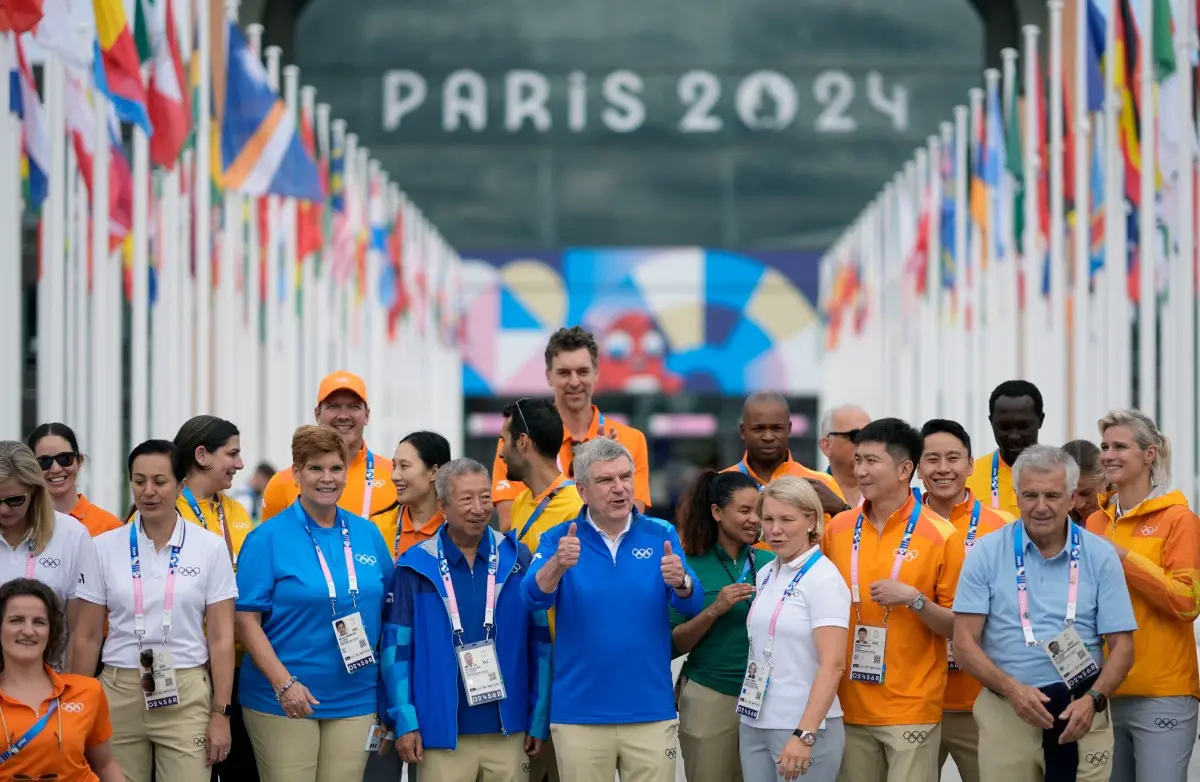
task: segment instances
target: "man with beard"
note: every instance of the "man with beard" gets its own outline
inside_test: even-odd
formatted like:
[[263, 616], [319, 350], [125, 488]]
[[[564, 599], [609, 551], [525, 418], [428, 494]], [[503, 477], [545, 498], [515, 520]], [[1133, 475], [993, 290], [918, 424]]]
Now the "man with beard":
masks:
[[989, 419], [998, 449], [976, 460], [973, 474], [967, 479], [967, 487], [983, 502], [994, 509], [1001, 509], [1016, 517], [1020, 515], [1012, 478], [1012, 466], [1023, 451], [1030, 446], [1038, 443], [1038, 433], [1044, 421], [1043, 398], [1038, 388], [1030, 382], [1022, 380], [1010, 380], [1002, 383], [992, 391], [989, 401]]

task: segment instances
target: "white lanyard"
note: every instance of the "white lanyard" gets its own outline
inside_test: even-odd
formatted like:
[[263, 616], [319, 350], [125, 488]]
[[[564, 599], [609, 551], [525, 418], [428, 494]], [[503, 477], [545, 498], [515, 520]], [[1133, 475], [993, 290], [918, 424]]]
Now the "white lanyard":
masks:
[[[1014, 557], [1016, 569], [1016, 582], [1019, 614], [1026, 645], [1030, 647], [1039, 645], [1032, 628], [1024, 554], [1024, 545], [1023, 522], [1019, 521], [1014, 528]], [[1069, 521], [1070, 532], [1069, 569], [1068, 592], [1065, 624], [1069, 626], [1075, 623], [1078, 599], [1080, 572], [1080, 555], [1082, 536], [1078, 526]]]
[[[439, 571], [444, 586], [453, 631], [461, 646], [462, 641], [463, 627], [448, 562], [445, 556], [440, 533], [437, 537], [437, 550]], [[484, 622], [485, 637], [490, 639], [494, 623], [494, 618], [498, 564], [498, 546], [495, 540], [490, 540], [491, 547], [488, 558], [486, 596]], [[485, 531], [484, 535], [490, 535], [490, 531]]]
[[371, 514], [371, 505], [373, 490], [375, 467], [375, 462], [373, 453], [368, 449], [366, 453], [366, 463], [365, 484], [363, 498], [362, 512], [360, 515], [364, 518], [369, 518]]
[[[358, 592], [358, 584], [348, 525], [345, 515], [340, 509], [335, 513], [340, 523], [344, 554], [347, 568], [349, 596], [355, 609], [357, 609], [356, 599]], [[326, 585], [333, 615], [337, 617], [337, 592], [329, 566], [310, 526], [308, 514], [297, 502], [298, 512], [304, 515], [305, 529], [312, 542]]]
[[[139, 514], [129, 525], [131, 567], [134, 605], [134, 631], [140, 649], [142, 645], [142, 640], [146, 633], [143, 590], [139, 546], [137, 535], [137, 528], [141, 520]], [[181, 540], [179, 545], [171, 547], [167, 578], [166, 579], [161, 627], [165, 642], [172, 625], [174, 588], [181, 550], [186, 539], [186, 523], [181, 530]]]
[[[799, 582], [803, 577], [823, 555], [818, 548], [802, 566], [782, 594], [775, 607], [769, 622], [763, 650], [764, 658], [767, 663], [771, 663], [777, 623], [786, 600], [794, 595]], [[760, 594], [766, 587], [772, 575], [779, 571], [782, 566], [777, 562], [775, 567], [764, 578], [763, 586], [758, 590]], [[751, 619], [755, 608], [758, 604], [757, 601], [751, 604], [747, 618], [747, 627], [751, 627]]]
[[[859, 579], [859, 556], [864, 520], [864, 515], [860, 512], [853, 532], [850, 571], [852, 601], [855, 605], [856, 612], [859, 611], [860, 598]], [[909, 548], [915, 527], [919, 519], [922, 505], [914, 499], [914, 505], [900, 545], [897, 549], [890, 576], [892, 580], [897, 579]], [[884, 621], [890, 611], [889, 607], [885, 608]]]

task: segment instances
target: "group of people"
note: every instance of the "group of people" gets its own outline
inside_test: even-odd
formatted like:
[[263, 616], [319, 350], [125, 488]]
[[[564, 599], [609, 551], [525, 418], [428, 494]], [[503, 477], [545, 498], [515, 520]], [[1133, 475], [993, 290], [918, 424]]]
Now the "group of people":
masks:
[[[449, 442], [434, 432], [412, 432], [388, 458], [367, 449], [368, 395], [362, 379], [342, 371], [321, 381], [313, 424], [295, 430], [291, 466], [261, 485], [261, 508], [248, 510], [230, 491], [242, 464], [237, 426], [209, 415], [188, 420], [173, 439], [135, 445], [126, 464], [133, 507], [119, 517], [91, 505], [76, 487], [85, 456], [68, 426], [41, 425], [22, 443], [0, 442], [0, 778], [130, 782], [398, 780], [403, 766], [424, 782], [672, 782], [681, 759], [689, 782], [808, 780], [819, 782], [932, 782], [951, 755], [965, 782], [1184, 780], [1195, 736], [1200, 683], [1191, 624], [1200, 609], [1200, 522], [1170, 485], [1170, 445], [1151, 420], [1137, 411], [1114, 411], [1099, 421], [1100, 444], [1039, 445], [1042, 396], [1029, 382], [1004, 382], [988, 402], [997, 451], [974, 458], [969, 434], [956, 421], [930, 420], [919, 429], [848, 406], [825, 413], [819, 434], [829, 471], [805, 468], [788, 451], [792, 422], [785, 397], [764, 391], [747, 398], [739, 427], [747, 449], [740, 462], [696, 478], [672, 522], [651, 516], [645, 435], [605, 416], [591, 401], [600, 363], [592, 335], [576, 327], [553, 334], [545, 354], [552, 399], [520, 399], [505, 409], [494, 469], [451, 454]], [[687, 655], [677, 681], [671, 661]]]

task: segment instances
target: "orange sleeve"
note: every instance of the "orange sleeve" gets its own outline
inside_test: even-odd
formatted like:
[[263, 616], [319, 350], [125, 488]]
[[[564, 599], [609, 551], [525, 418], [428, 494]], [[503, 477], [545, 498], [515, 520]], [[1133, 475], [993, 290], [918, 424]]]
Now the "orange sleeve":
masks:
[[89, 747], [102, 743], [111, 739], [113, 731], [110, 717], [108, 701], [103, 689], [97, 680], [89, 680], [94, 686], [88, 685], [89, 692], [96, 705], [95, 712], [96, 716], [84, 746]]
[[504, 441], [498, 439], [497, 448], [493, 466], [492, 503], [512, 502], [525, 488], [523, 483], [508, 480], [506, 463], [501, 456]]
[[1162, 566], [1142, 554], [1129, 550], [1123, 561], [1123, 566], [1129, 587], [1137, 592], [1159, 611], [1190, 622], [1200, 615], [1200, 519], [1189, 509], [1177, 515], [1163, 543], [1161, 551]]
[[644, 435], [640, 430], [630, 429], [630, 440], [626, 444], [629, 449], [634, 461], [634, 499], [640, 501], [647, 507], [651, 506], [650, 474], [648, 459], [648, 446]]
[[948, 609], [953, 609], [955, 594], [965, 557], [965, 547], [961, 535], [956, 531], [945, 538], [943, 548], [944, 556], [936, 582], [936, 593], [933, 597], [938, 605]]
[[268, 520], [284, 510], [293, 502], [298, 494], [295, 490], [293, 478], [290, 468], [277, 473], [269, 480], [263, 494], [261, 519], [264, 521]]
[[92, 512], [84, 522], [88, 528], [92, 537], [94, 537], [122, 526], [121, 520], [115, 515], [103, 509], [93, 506]]

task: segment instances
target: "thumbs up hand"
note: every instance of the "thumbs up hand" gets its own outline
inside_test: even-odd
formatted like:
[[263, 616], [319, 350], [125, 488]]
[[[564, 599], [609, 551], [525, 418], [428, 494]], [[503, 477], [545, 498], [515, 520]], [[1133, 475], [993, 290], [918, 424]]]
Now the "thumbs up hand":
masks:
[[567, 534], [560, 538], [555, 558], [559, 566], [564, 569], [569, 569], [578, 563], [580, 552], [580, 542], [577, 536], [577, 525], [574, 521], [570, 523]]
[[661, 562], [661, 571], [664, 582], [669, 586], [675, 589], [682, 589], [685, 585], [685, 571], [682, 560], [678, 555], [674, 554], [671, 542], [668, 540], [664, 542], [664, 552]]

